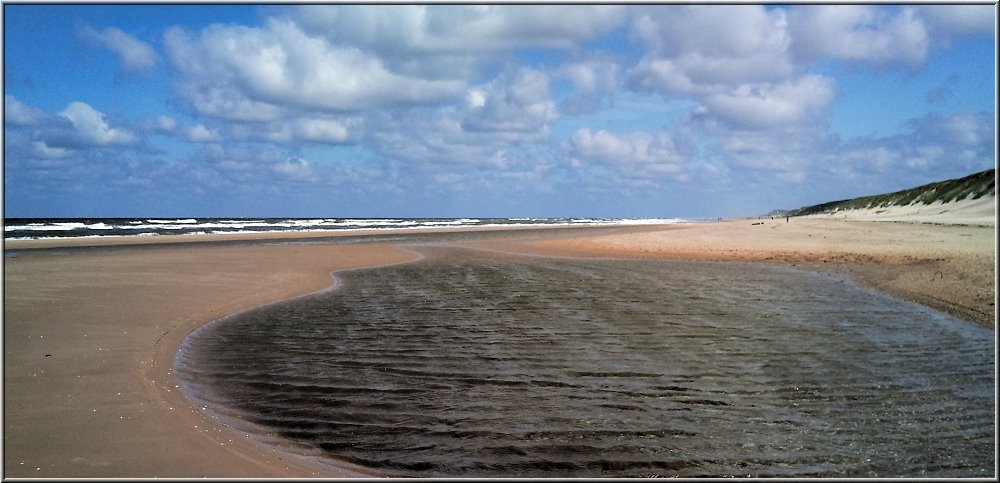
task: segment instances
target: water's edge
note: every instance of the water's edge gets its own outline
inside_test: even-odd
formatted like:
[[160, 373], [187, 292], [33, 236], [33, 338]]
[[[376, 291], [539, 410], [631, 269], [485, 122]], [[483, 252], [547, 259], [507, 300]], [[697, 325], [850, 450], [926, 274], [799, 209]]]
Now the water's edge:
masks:
[[198, 337], [200, 333], [211, 330], [216, 326], [242, 316], [267, 309], [271, 307], [322, 296], [336, 290], [342, 286], [342, 280], [337, 274], [374, 269], [393, 265], [413, 263], [424, 259], [424, 254], [399, 246], [393, 248], [410, 253], [415, 257], [409, 260], [379, 264], [362, 267], [336, 270], [329, 272], [332, 284], [322, 289], [230, 313], [208, 321], [194, 328], [187, 333], [173, 352], [171, 366], [175, 381], [192, 409], [200, 411], [233, 433], [234, 437], [244, 437], [265, 445], [293, 457], [302, 457], [318, 467], [339, 470], [345, 469], [378, 476], [386, 476], [377, 470], [342, 461], [309, 447], [286, 438], [270, 436], [268, 430], [243, 418], [231, 417], [208, 405], [199, 403], [200, 398], [193, 392], [189, 382], [178, 376], [191, 340]]

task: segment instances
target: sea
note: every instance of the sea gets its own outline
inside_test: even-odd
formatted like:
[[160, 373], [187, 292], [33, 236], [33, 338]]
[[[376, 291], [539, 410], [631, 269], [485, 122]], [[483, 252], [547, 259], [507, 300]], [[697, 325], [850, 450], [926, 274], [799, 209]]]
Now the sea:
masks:
[[323, 461], [344, 461], [368, 467], [390, 477], [727, 477], [943, 478], [996, 476], [995, 332], [925, 307], [863, 288], [841, 278], [778, 265], [703, 261], [554, 258], [501, 253], [450, 242], [451, 238], [416, 237], [399, 245], [420, 255], [415, 262], [336, 274], [331, 290], [221, 318], [192, 332], [177, 352], [173, 369], [186, 395], [205, 413], [259, 441]]
[[94, 237], [155, 236], [174, 234], [210, 234], [300, 232], [390, 230], [394, 231], [430, 228], [483, 227], [522, 227], [668, 224], [707, 220], [675, 218], [320, 218], [4, 218], [4, 240]]

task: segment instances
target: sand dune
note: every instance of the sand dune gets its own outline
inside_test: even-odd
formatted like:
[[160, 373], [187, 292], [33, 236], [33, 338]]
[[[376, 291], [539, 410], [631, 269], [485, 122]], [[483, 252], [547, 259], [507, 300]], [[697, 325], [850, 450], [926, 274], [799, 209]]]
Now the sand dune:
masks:
[[996, 227], [996, 201], [994, 195], [977, 199], [971, 199], [944, 203], [918, 204], [859, 210], [844, 210], [828, 214], [809, 215], [805, 218], [840, 219], [852, 221], [893, 221], [919, 223], [978, 225]]

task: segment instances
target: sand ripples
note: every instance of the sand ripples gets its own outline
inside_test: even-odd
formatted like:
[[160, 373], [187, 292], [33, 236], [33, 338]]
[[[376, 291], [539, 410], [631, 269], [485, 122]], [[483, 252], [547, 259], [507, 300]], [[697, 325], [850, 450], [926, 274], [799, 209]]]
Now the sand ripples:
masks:
[[990, 331], [826, 277], [775, 267], [731, 263], [524, 259], [449, 248], [422, 248], [428, 258], [416, 263], [349, 273], [337, 291], [247, 313], [196, 332], [178, 356], [177, 370], [191, 396], [217, 411], [340, 458], [395, 474], [422, 476], [991, 476], [994, 468], [994, 340]]

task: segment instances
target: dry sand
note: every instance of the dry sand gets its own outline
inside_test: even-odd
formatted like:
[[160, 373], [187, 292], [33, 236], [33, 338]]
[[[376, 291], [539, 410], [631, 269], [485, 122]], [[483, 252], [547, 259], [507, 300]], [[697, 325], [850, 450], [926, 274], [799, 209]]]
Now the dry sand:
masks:
[[171, 372], [172, 358], [184, 336], [195, 327], [226, 314], [330, 287], [330, 271], [410, 260], [414, 254], [381, 245], [301, 246], [184, 247], [36, 254], [4, 259], [4, 477], [267, 477], [362, 476], [366, 473], [323, 467], [264, 447], [204, 416], [181, 393]]
[[[382, 244], [318, 245], [201, 246], [187, 243], [175, 246], [109, 250], [24, 253], [4, 260], [4, 477], [258, 477], [365, 476], [364, 468], [326, 466], [260, 445], [207, 417], [182, 396], [170, 369], [173, 356], [184, 336], [197, 326], [230, 313], [330, 287], [330, 271], [411, 260], [413, 254]], [[991, 327], [995, 320], [995, 231], [992, 227], [849, 221], [829, 219], [765, 219], [703, 224], [621, 228], [605, 236], [551, 236], [541, 232], [476, 242], [481, 246], [546, 254], [754, 260], [798, 264], [846, 273], [889, 293], [931, 305]], [[32, 242], [15, 244], [19, 249], [31, 246]]]

